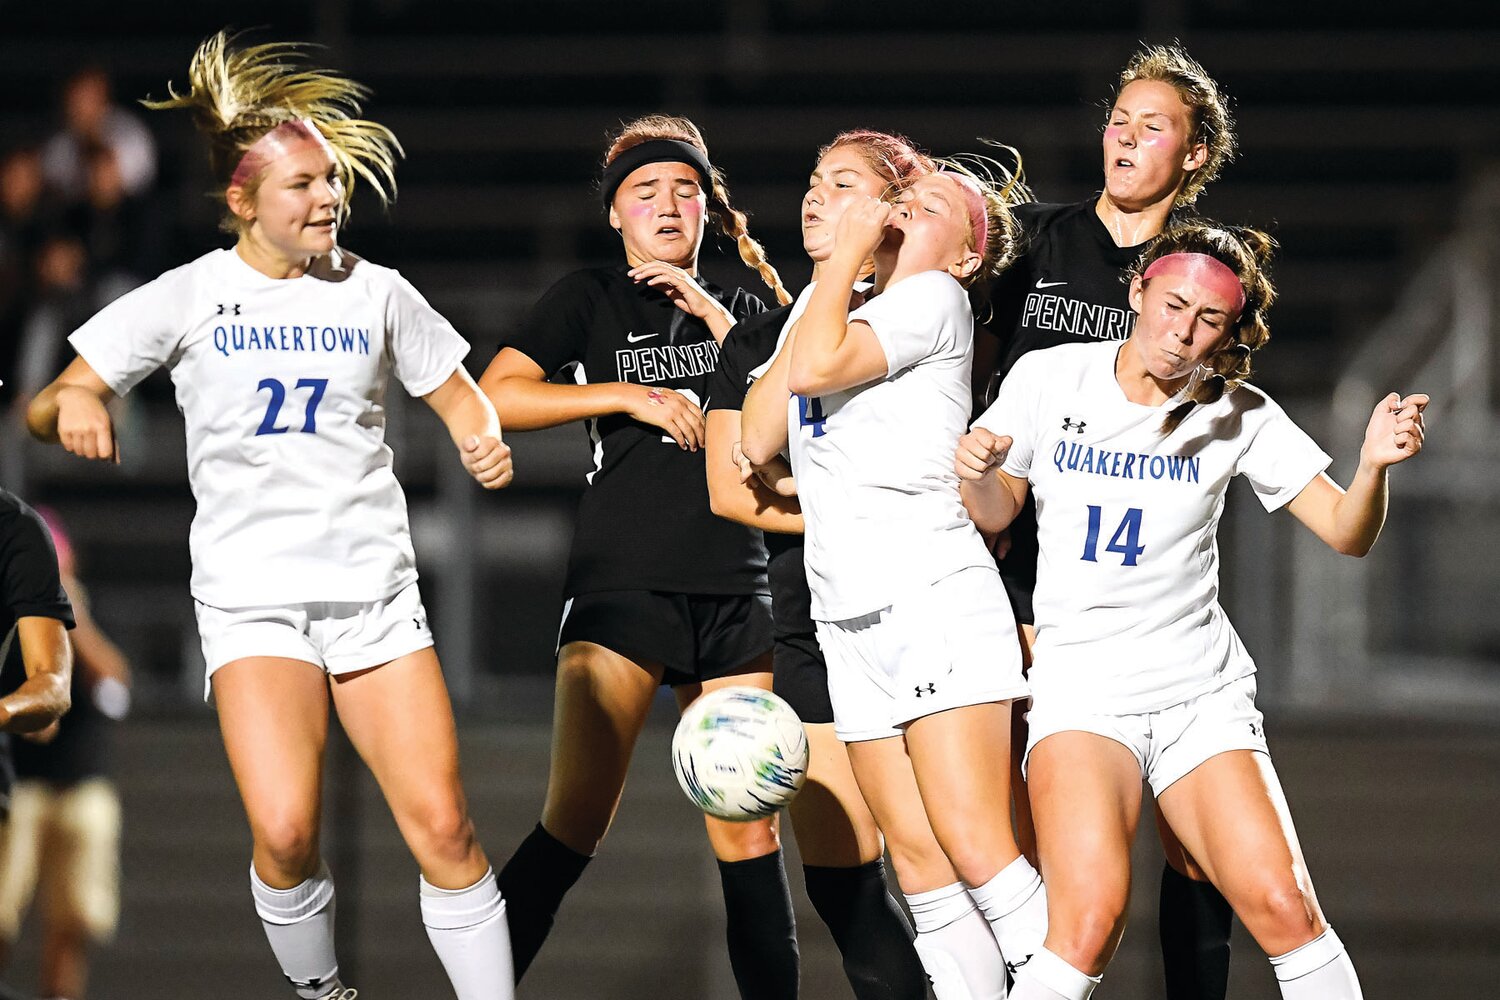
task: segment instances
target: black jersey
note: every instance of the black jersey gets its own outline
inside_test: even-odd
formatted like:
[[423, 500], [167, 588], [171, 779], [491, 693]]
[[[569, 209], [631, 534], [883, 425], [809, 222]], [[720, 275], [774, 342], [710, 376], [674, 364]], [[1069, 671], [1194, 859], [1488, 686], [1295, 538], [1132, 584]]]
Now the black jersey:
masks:
[[[56, 618], [72, 629], [74, 621], [71, 605], [62, 587], [56, 554], [50, 532], [38, 514], [15, 496], [0, 488], [0, 659], [8, 657], [12, 646], [19, 646], [19, 641], [14, 634], [17, 620], [24, 617]], [[0, 733], [0, 805], [8, 802], [12, 773], [8, 736]]]
[[[750, 373], [772, 357], [784, 324], [791, 310], [791, 305], [774, 309], [738, 324], [731, 330], [722, 347], [718, 370], [711, 381], [708, 409], [742, 410], [749, 386], [754, 380]], [[804, 543], [802, 535], [768, 532], [763, 534], [769, 558], [768, 569], [775, 634], [781, 636], [813, 633], [815, 628], [811, 617], [810, 596], [803, 556]]]
[[[716, 517], [710, 509], [703, 452], [684, 451], [661, 429], [615, 413], [585, 421], [596, 464], [580, 502], [565, 586], [565, 596], [613, 590], [647, 590], [691, 594], [767, 593], [766, 549], [760, 531]], [[709, 396], [708, 382], [718, 365], [719, 346], [705, 324], [676, 307], [661, 292], [632, 280], [625, 265], [581, 270], [562, 279], [540, 298], [517, 330], [500, 344], [525, 354], [550, 375], [567, 371], [578, 384], [624, 382], [674, 389], [702, 405]], [[739, 320], [765, 311], [762, 301], [742, 288], [727, 292], [701, 279], [700, 283]]]
[[1095, 211], [1096, 198], [1073, 204], [1022, 204], [1013, 211], [1023, 231], [1022, 254], [998, 280], [992, 294], [995, 316], [989, 327], [1001, 341], [997, 376], [1002, 379], [1022, 355], [1041, 348], [1094, 340], [1126, 340], [1133, 330], [1136, 315], [1128, 306], [1128, 286], [1122, 279], [1125, 270], [1136, 258], [1144, 246], [1118, 247]]

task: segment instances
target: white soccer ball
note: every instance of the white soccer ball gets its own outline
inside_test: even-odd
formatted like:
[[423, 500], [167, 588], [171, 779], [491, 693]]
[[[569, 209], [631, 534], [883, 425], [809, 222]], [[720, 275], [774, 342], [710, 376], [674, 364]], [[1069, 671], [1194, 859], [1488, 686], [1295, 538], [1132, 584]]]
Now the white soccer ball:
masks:
[[733, 686], [702, 695], [683, 714], [673, 737], [673, 766], [679, 784], [690, 800], [706, 813], [727, 821], [746, 822], [772, 815], [791, 801], [804, 781], [808, 760], [808, 741], [801, 721], [787, 702], [769, 691], [747, 686]]

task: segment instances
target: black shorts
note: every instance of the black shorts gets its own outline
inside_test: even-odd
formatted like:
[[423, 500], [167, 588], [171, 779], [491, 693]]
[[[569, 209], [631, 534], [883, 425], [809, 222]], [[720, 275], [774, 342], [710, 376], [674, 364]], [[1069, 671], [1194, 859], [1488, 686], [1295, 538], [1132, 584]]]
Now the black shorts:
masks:
[[1039, 551], [1035, 500], [1029, 491], [1024, 504], [1009, 527], [1010, 547], [1005, 557], [997, 562], [997, 569], [1010, 599], [1017, 624], [1035, 625], [1033, 596], [1036, 585]]
[[833, 723], [834, 717], [829, 694], [826, 663], [814, 633], [776, 636], [773, 655], [774, 692], [789, 703], [801, 720], [807, 724]]
[[639, 663], [662, 663], [665, 669], [662, 683], [673, 687], [752, 671], [754, 660], [772, 649], [772, 620], [768, 595], [700, 595], [645, 591], [606, 591], [578, 595], [566, 602], [557, 646], [579, 641], [597, 644]]

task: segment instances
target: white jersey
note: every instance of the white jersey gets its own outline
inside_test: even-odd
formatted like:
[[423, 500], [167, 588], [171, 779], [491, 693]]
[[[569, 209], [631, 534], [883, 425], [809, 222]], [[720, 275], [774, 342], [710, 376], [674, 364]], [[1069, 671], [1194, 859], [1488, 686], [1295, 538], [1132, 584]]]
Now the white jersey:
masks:
[[1015, 440], [1002, 469], [1010, 475], [1029, 480], [1037, 501], [1039, 557], [1035, 595], [1037, 638], [1029, 680], [1039, 705], [1048, 698], [1118, 714], [1154, 712], [1184, 702], [1254, 672], [1254, 664], [1218, 603], [1218, 552], [1216, 532], [1230, 478], [1244, 474], [1267, 511], [1284, 506], [1329, 465], [1331, 459], [1262, 391], [1244, 384], [1212, 404], [1200, 405], [1168, 436], [1161, 433], [1163, 419], [1188, 390], [1157, 407], [1128, 402], [1114, 372], [1119, 342], [1056, 346], [1022, 356], [1002, 385], [998, 399], [975, 424]]
[[157, 367], [169, 368], [186, 426], [188, 472], [197, 507], [190, 535], [193, 597], [207, 605], [226, 608], [317, 602], [371, 602], [392, 596], [417, 578], [404, 500], [384, 437], [386, 384], [390, 373], [415, 397], [433, 391], [455, 372], [469, 345], [397, 272], [336, 250], [299, 278], [274, 280], [249, 267], [233, 249], [220, 249], [175, 269], [109, 304], [70, 337], [73, 347], [115, 393], [123, 395]]
[[966, 292], [946, 271], [927, 271], [899, 281], [849, 315], [850, 321], [864, 321], [873, 329], [888, 362], [886, 378], [822, 397], [791, 397], [788, 409], [792, 466], [806, 523], [805, 559], [815, 620], [840, 622], [890, 606], [898, 596], [971, 566], [994, 565], [961, 501], [952, 457], [969, 415], [974, 323]]

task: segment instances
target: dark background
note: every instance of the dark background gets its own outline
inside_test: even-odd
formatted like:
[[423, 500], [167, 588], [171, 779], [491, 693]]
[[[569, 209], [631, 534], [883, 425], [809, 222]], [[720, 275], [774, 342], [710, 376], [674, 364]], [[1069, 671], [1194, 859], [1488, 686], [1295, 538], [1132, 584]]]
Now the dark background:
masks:
[[[1222, 532], [1225, 603], [1259, 663], [1270, 733], [1326, 911], [1352, 951], [1368, 997], [1486, 995], [1500, 967], [1500, 868], [1490, 830], [1500, 814], [1500, 649], [1495, 395], [1500, 136], [1500, 40], [1487, 5], [1211, 0], [1028, 3], [554, 2], [541, 4], [327, 0], [255, 4], [0, 3], [0, 153], [44, 141], [57, 127], [60, 84], [84, 65], [107, 68], [120, 104], [182, 84], [192, 47], [223, 25], [256, 28], [253, 38], [321, 41], [320, 59], [374, 88], [366, 113], [392, 127], [407, 148], [390, 212], [365, 196], [342, 238], [353, 251], [401, 270], [472, 340], [471, 370], [482, 372], [502, 331], [559, 275], [620, 252], [598, 208], [595, 180], [607, 133], [624, 119], [659, 110], [691, 116], [790, 288], [808, 277], [797, 233], [798, 202], [818, 145], [850, 126], [904, 132], [937, 154], [976, 150], [981, 136], [1017, 146], [1041, 200], [1078, 200], [1098, 189], [1100, 128], [1117, 71], [1140, 42], [1182, 41], [1233, 97], [1242, 153], [1198, 201], [1204, 215], [1267, 227], [1282, 243], [1271, 347], [1257, 357], [1258, 380], [1335, 455], [1338, 478], [1348, 479], [1368, 408], [1388, 389], [1434, 393], [1428, 451], [1395, 475], [1389, 536], [1367, 561], [1341, 560], [1235, 489]], [[192, 511], [170, 382], [154, 376], [121, 411], [123, 467], [97, 467], [21, 442], [12, 412], [0, 441], [5, 486], [60, 509], [72, 529], [100, 621], [128, 652], [137, 673], [137, 712], [121, 730], [117, 770], [126, 805], [125, 898], [120, 941], [99, 960], [96, 997], [276, 996], [282, 988], [243, 888], [248, 839], [207, 708], [188, 591], [187, 527]], [[466, 770], [485, 842], [502, 859], [535, 819], [545, 781], [552, 655], [571, 516], [587, 461], [581, 427], [515, 436], [517, 483], [500, 496], [470, 490], [425, 407], [393, 405], [391, 439], [411, 506], [424, 592], [462, 716]], [[642, 748], [620, 821], [522, 996], [731, 997], [712, 860], [665, 765], [671, 710], [663, 704]], [[364, 998], [446, 995], [416, 920], [415, 871], [358, 764], [337, 744], [331, 761], [329, 857], [339, 881], [344, 960]], [[136, 110], [158, 143], [159, 177], [142, 201], [141, 279], [221, 245], [204, 157], [186, 115]], [[1145, 843], [1135, 925], [1099, 996], [1160, 996], [1153, 937], [1155, 857]], [[804, 997], [846, 996], [831, 947], [811, 910], [803, 914]], [[1248, 938], [1237, 949], [1233, 996], [1275, 996], [1269, 971]], [[720, 283], [754, 284], [730, 248], [709, 238], [703, 268]], [[70, 301], [86, 317], [96, 291], [84, 285]]]

